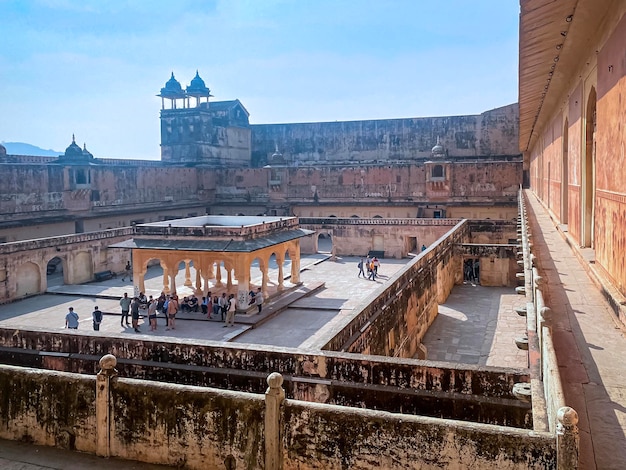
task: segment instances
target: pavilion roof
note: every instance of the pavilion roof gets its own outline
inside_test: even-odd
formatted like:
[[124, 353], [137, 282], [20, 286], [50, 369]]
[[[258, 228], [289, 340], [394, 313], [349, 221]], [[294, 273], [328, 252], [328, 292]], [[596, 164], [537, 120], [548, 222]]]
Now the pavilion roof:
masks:
[[314, 231], [303, 229], [294, 229], [281, 231], [254, 238], [245, 239], [201, 238], [134, 238], [109, 246], [113, 248], [140, 249], [194, 251], [219, 252], [248, 253], [307, 236], [312, 235]]

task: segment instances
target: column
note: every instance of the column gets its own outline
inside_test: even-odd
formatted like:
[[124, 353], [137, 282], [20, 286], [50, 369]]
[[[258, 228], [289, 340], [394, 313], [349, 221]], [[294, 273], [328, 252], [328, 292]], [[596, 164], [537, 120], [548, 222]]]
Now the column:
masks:
[[178, 271], [178, 263], [176, 263], [176, 265], [172, 271], [170, 275], [171, 285], [171, 294], [177, 293], [176, 290], [176, 278]]
[[268, 388], [265, 393], [265, 463], [265, 470], [278, 470], [282, 469], [282, 450], [280, 422], [280, 418], [281, 406], [285, 397], [285, 393], [282, 387], [283, 381], [283, 376], [275, 371], [267, 377]]
[[195, 295], [197, 296], [201, 296], [203, 295], [202, 286], [201, 271], [198, 266], [197, 268], [196, 266], [196, 276], [195, 291]]
[[294, 244], [293, 249], [290, 250], [289, 253], [291, 261], [291, 284], [298, 284], [300, 281], [299, 277], [300, 271], [300, 246], [298, 240]]
[[185, 264], [185, 277], [184, 286], [189, 287], [193, 286], [192, 285], [190, 273], [190, 260], [184, 260]]
[[223, 285], [221, 281], [221, 262], [219, 259], [216, 263], [216, 271], [215, 275], [216, 279], [216, 287], [220, 287]]
[[104, 457], [110, 457], [111, 453], [111, 443], [110, 438], [113, 432], [113, 426], [114, 420], [111, 412], [112, 408], [110, 401], [111, 394], [110, 392], [111, 382], [117, 375], [115, 355], [107, 354], [101, 358], [99, 362], [101, 369], [96, 378], [96, 455]]
[[161, 261], [161, 266], [163, 270], [163, 292], [168, 295], [171, 291], [170, 290], [169, 284], [170, 286], [169, 279], [169, 270], [167, 265], [162, 259]]
[[557, 424], [556, 428], [557, 448], [557, 470], [574, 470], [578, 469], [579, 453], [579, 433], [577, 425], [578, 421], [578, 415], [576, 411], [570, 407], [561, 407], [557, 412]]
[[229, 293], [232, 289], [232, 273], [230, 268], [226, 268], [226, 265], [225, 268], [227, 271], [227, 290]]
[[284, 258], [284, 254], [279, 256], [279, 255], [276, 256], [276, 260], [278, 267], [278, 271], [277, 288], [278, 292], [282, 292], [284, 289], [284, 271], [283, 273], [285, 259]]
[[235, 269], [235, 276], [238, 282], [237, 289], [237, 294], [236, 298], [237, 302], [237, 309], [244, 311], [248, 309], [248, 298], [250, 275], [249, 263], [247, 258], [243, 253], [236, 256]]
[[268, 277], [268, 273], [269, 257], [263, 259], [259, 258], [260, 267], [262, 274], [261, 290], [265, 299], [269, 298], [268, 297], [267, 289]]

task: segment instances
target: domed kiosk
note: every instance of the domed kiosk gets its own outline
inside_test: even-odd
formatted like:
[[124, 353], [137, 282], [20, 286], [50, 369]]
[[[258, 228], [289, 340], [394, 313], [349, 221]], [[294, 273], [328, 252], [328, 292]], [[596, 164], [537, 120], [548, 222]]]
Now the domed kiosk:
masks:
[[181, 85], [175, 77], [173, 71], [169, 80], [168, 80], [163, 88], [161, 88], [160, 92], [157, 96], [161, 97], [162, 101], [162, 109], [165, 109], [165, 99], [170, 100], [171, 104], [171, 109], [177, 109], [177, 100], [182, 98], [183, 102], [183, 108], [184, 106], [184, 99], [186, 98], [186, 94]]
[[445, 158], [446, 156], [446, 152], [442, 144], [441, 144], [439, 136], [438, 135], [437, 140], [437, 141], [434, 147], [432, 148], [431, 153], [432, 158]]

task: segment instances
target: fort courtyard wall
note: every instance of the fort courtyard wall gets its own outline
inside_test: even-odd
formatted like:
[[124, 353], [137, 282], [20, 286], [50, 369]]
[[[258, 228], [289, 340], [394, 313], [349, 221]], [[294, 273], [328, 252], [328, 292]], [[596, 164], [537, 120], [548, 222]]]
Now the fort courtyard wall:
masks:
[[388, 162], [430, 158], [431, 150], [438, 138], [451, 156], [468, 157], [520, 154], [517, 144], [518, 134], [518, 107], [516, 103], [476, 115], [354, 121], [252, 125], [252, 162], [258, 164], [272, 163], [272, 156], [278, 152], [290, 164], [306, 164], [326, 162]]
[[83, 183], [75, 183], [80, 167], [48, 165], [43, 172], [40, 165], [28, 164], [0, 163], [0, 170], [9, 176], [0, 182], [4, 196], [0, 202], [0, 237], [8, 242], [17, 240], [124, 227], [129, 225], [207, 213], [233, 215], [292, 215], [320, 217], [449, 217], [456, 213], [464, 217], [473, 216], [510, 219], [514, 217], [516, 186], [521, 176], [521, 161], [478, 162], [457, 164], [440, 162], [445, 175], [433, 180], [431, 164], [356, 166], [341, 168], [328, 167], [223, 169], [169, 167], [165, 170], [153, 165], [94, 165], [82, 169]]

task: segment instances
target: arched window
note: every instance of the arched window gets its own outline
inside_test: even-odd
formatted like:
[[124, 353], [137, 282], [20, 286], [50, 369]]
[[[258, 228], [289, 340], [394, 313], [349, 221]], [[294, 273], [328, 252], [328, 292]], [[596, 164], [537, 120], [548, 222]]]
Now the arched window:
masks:
[[432, 170], [431, 174], [432, 178], [443, 178], [444, 176], [444, 169], [442, 165], [435, 165], [432, 169]]

